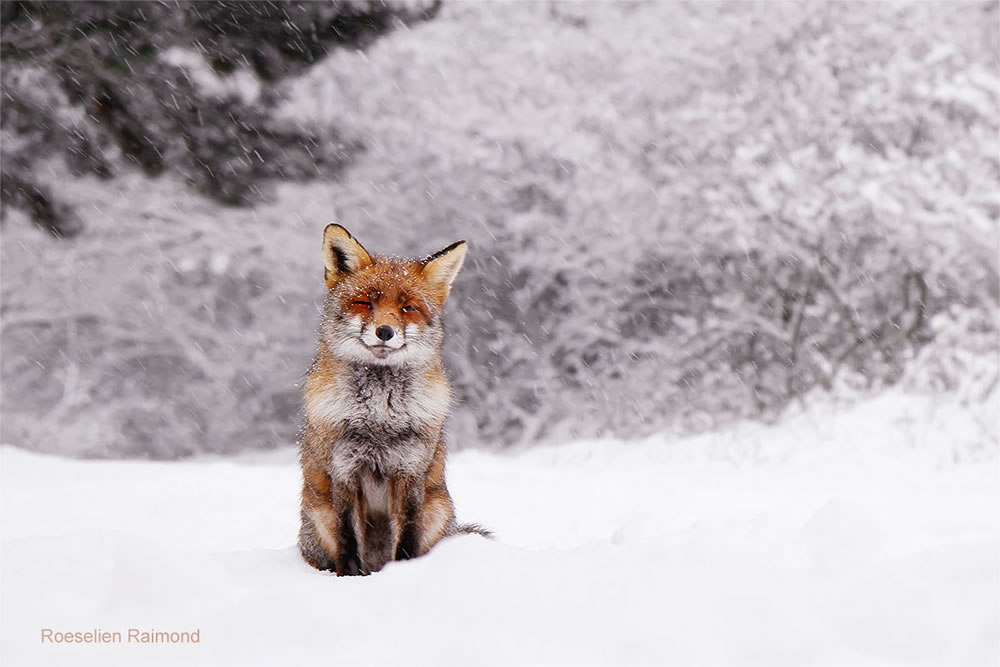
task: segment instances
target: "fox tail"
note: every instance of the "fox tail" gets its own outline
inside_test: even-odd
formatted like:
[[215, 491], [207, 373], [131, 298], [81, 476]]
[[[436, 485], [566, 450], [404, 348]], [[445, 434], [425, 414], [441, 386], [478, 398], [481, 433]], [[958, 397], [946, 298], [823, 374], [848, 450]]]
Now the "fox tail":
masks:
[[452, 533], [453, 535], [470, 534], [477, 534], [489, 539], [493, 539], [493, 532], [475, 523], [463, 523], [457, 525]]

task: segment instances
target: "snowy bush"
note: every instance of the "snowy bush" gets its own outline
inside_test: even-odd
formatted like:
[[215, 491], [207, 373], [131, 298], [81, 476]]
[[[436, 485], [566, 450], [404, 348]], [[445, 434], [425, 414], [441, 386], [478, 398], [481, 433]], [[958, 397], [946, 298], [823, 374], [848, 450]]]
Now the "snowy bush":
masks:
[[[994, 58], [997, 37], [982, 20], [997, 14], [997, 3], [942, 5], [735, 5], [585, 6], [555, 3], [547, 7], [454, 9], [430, 26], [382, 44], [362, 59], [331, 61], [299, 81], [285, 112], [301, 117], [309, 100], [321, 100], [374, 138], [371, 158], [348, 188], [370, 183], [385, 196], [333, 197], [343, 221], [361, 220], [365, 233], [407, 237], [398, 250], [407, 251], [431, 228], [439, 236], [472, 237], [471, 266], [457, 290], [452, 315], [461, 344], [452, 358], [480, 441], [507, 443], [561, 435], [634, 434], [675, 426], [705, 428], [736, 417], [774, 414], [794, 398], [844, 384], [874, 390], [900, 381], [905, 366], [934, 335], [928, 321], [954, 303], [989, 312], [997, 302], [998, 75]], [[371, 72], [369, 80], [347, 78], [356, 67]], [[468, 20], [483, 26], [479, 32], [458, 31]]]
[[[280, 186], [274, 199], [241, 212], [195, 197], [168, 176], [152, 182], [130, 173], [108, 183], [79, 179], [61, 189], [92, 228], [59, 255], [10, 222], [4, 245], [4, 437], [15, 442], [94, 455], [238, 450], [291, 443], [295, 438], [298, 381], [315, 347], [316, 301], [322, 297], [319, 240], [325, 222], [341, 221], [372, 250], [418, 256], [465, 237], [472, 250], [447, 306], [447, 361], [461, 403], [451, 423], [452, 443], [497, 446], [574, 436], [639, 436], [656, 431], [707, 429], [744, 417], [772, 418], [792, 403], [829, 392], [852, 396], [898, 384], [941, 393], [969, 383], [972, 358], [987, 378], [997, 367], [1000, 111], [995, 2], [830, 4], [796, 3], [555, 3], [447, 3], [435, 19], [396, 31], [362, 51], [344, 50], [283, 80], [272, 123], [359, 138], [366, 147], [336, 179]], [[216, 90], [212, 72], [192, 71], [193, 86]], [[222, 156], [211, 136], [195, 150]], [[184, 68], [190, 53], [173, 51], [169, 60]], [[72, 334], [91, 347], [66, 344]]]

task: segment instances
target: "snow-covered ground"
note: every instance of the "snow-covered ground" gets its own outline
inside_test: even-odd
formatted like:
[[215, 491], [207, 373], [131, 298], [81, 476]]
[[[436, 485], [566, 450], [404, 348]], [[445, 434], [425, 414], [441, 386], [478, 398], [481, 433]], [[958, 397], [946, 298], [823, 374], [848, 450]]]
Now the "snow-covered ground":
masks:
[[[495, 542], [472, 536], [446, 541], [424, 559], [391, 565], [374, 577], [340, 578], [310, 570], [295, 550], [299, 474], [291, 451], [252, 461], [205, 460], [179, 463], [73, 461], [34, 455], [8, 446], [2, 449], [2, 665], [75, 664], [408, 665], [635, 665], [996, 665], [1000, 659], [1000, 489], [995, 452], [960, 443], [978, 428], [957, 409], [940, 414], [931, 402], [887, 397], [834, 416], [794, 418], [777, 427], [750, 427], [685, 439], [658, 438], [643, 442], [580, 442], [507, 454], [462, 450], [451, 457], [448, 479], [462, 519], [480, 521], [496, 530]], [[200, 630], [200, 643], [188, 645], [53, 645], [40, 642], [43, 627], [59, 631]]]

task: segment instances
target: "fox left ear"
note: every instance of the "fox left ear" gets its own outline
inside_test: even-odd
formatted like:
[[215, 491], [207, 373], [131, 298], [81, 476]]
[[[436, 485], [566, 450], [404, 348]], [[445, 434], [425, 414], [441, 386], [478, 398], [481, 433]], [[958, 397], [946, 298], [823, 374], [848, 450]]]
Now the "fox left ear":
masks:
[[440, 291], [442, 302], [446, 299], [452, 284], [463, 264], [468, 247], [465, 241], [458, 241], [435, 253], [424, 260], [422, 274], [430, 286]]
[[372, 258], [360, 243], [343, 227], [338, 224], [330, 223], [324, 230], [323, 248], [324, 260], [324, 274], [328, 289], [350, 273], [366, 268], [374, 263]]

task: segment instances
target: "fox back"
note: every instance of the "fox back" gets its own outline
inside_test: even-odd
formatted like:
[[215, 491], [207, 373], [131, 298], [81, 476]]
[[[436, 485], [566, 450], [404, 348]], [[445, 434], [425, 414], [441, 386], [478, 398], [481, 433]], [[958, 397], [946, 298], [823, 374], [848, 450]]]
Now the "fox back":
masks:
[[473, 527], [459, 527], [445, 482], [445, 444], [442, 433], [452, 396], [443, 368], [441, 350], [444, 338], [441, 310], [464, 259], [467, 244], [460, 241], [422, 260], [371, 256], [342, 226], [330, 225], [325, 229], [323, 247], [327, 293], [317, 355], [305, 381], [305, 425], [301, 446], [303, 482], [299, 547], [305, 559], [316, 568], [336, 571], [339, 576], [377, 572], [386, 562], [423, 555], [441, 538], [457, 532], [485, 532]]

